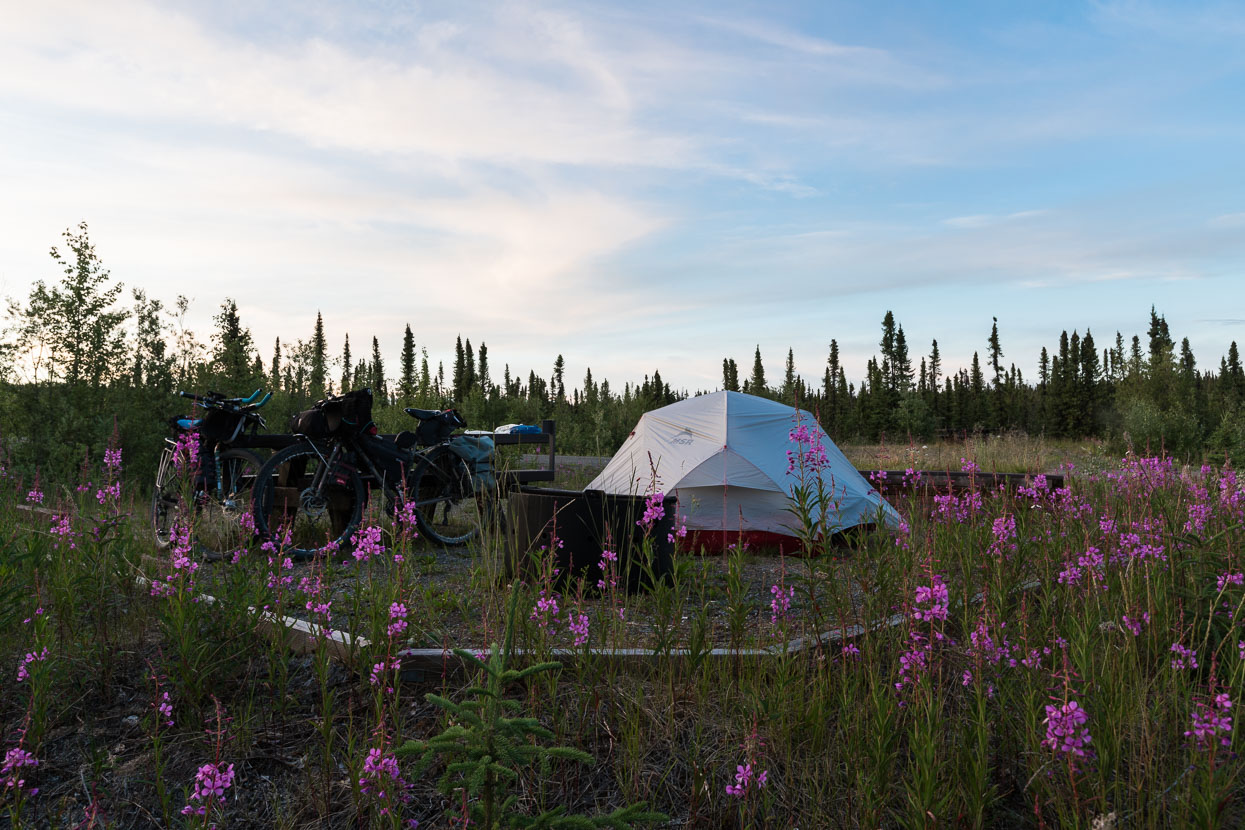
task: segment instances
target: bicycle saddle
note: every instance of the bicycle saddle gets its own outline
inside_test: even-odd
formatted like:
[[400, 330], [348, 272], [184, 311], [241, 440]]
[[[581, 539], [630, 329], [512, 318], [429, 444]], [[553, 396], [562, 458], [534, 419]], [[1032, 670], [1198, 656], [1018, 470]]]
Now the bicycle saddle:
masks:
[[430, 420], [440, 416], [444, 413], [438, 410], [430, 410], [414, 408], [405, 408], [405, 412], [409, 415], [421, 421]]

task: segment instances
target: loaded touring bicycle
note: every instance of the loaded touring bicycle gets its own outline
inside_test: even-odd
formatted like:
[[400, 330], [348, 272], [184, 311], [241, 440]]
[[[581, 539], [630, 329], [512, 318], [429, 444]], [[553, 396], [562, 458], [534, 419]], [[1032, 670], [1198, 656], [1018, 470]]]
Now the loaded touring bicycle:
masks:
[[[482, 515], [493, 516], [500, 510], [494, 499], [514, 485], [554, 479], [554, 421], [545, 421], [537, 434], [454, 434], [467, 424], [456, 410], [405, 409], [416, 422], [413, 430], [381, 436], [372, 420], [372, 392], [365, 388], [325, 399], [291, 418], [288, 434], [261, 434], [264, 421], [256, 411], [271, 399], [257, 391], [247, 398], [226, 398], [215, 391], [202, 396], [178, 393], [206, 411], [201, 419], [172, 418], [175, 435], [168, 439], [158, 472], [152, 514], [157, 544], [167, 548], [193, 527], [195, 551], [209, 559], [245, 545], [253, 536], [277, 541], [289, 555], [305, 558], [322, 549], [346, 546], [358, 528], [371, 498], [379, 491], [391, 516], [416, 523], [422, 536], [442, 545], [462, 545], [478, 534]], [[493, 469], [495, 444], [548, 444], [547, 468], [498, 472]], [[264, 461], [256, 451], [275, 451]]]

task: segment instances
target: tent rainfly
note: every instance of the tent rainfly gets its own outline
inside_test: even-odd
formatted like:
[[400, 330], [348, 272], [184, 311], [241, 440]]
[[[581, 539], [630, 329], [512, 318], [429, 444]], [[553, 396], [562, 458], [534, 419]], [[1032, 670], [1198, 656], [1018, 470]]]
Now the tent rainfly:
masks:
[[611, 461], [585, 489], [625, 495], [643, 494], [659, 490], [676, 495], [694, 546], [719, 551], [741, 539], [753, 546], [776, 546], [788, 551], [798, 548], [796, 521], [790, 507], [798, 472], [789, 472], [789, 453], [800, 449], [791, 439], [792, 431], [803, 425], [814, 443], [819, 440], [825, 456], [819, 473], [837, 506], [837, 525], [842, 529], [880, 521], [893, 528], [901, 522], [898, 514], [860, 474], [833, 443], [812, 414], [774, 401], [737, 392], [721, 391], [684, 400], [644, 414]]

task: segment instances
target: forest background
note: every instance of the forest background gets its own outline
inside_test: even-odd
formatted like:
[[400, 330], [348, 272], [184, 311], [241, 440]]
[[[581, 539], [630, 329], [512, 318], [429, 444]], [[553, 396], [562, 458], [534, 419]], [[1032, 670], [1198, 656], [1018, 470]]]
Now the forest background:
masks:
[[[564, 359], [558, 354], [547, 377], [530, 370], [525, 378], [489, 353], [485, 340], [458, 337], [453, 366], [431, 365], [426, 344], [417, 342], [418, 318], [404, 328], [399, 366], [385, 366], [380, 347], [380, 333], [331, 346], [319, 314], [304, 337], [280, 338], [261, 354], [232, 298], [223, 298], [206, 338], [185, 326], [190, 302], [181, 295], [170, 305], [114, 280], [97, 254], [85, 223], [65, 231], [63, 243], [49, 251], [62, 276], [55, 283], [36, 282], [25, 301], [10, 298], [0, 350], [0, 449], [12, 474], [64, 481], [111, 443], [126, 447], [129, 470], [152, 470], [169, 417], [189, 409], [176, 392], [213, 390], [243, 396], [258, 388], [274, 392], [265, 414], [271, 431], [282, 432], [288, 416], [324, 396], [363, 386], [372, 387], [381, 431], [395, 432], [410, 425], [401, 407], [458, 407], [473, 428], [556, 419], [560, 453], [612, 455], [642, 413], [706, 390], [671, 389], [656, 367], [651, 375], [618, 387], [588, 371], [578, 386], [564, 377]], [[759, 345], [745, 374], [733, 357], [722, 358], [722, 388], [782, 400], [814, 412], [835, 442], [884, 441], [895, 443], [1015, 431], [1052, 438], [1106, 438], [1114, 451], [1166, 452], [1186, 461], [1238, 459], [1245, 449], [1245, 376], [1235, 340], [1225, 354], [1200, 367], [1185, 336], [1177, 343], [1162, 314], [1152, 307], [1144, 335], [1115, 333], [1101, 345], [1090, 331], [1061, 331], [1052, 347], [1040, 349], [1037, 378], [1027, 378], [1006, 355], [996, 319], [968, 367], [944, 368], [936, 339], [926, 347], [908, 343], [902, 326], [888, 310], [882, 318], [878, 354], [869, 359], [859, 383], [850, 381], [833, 338], [821, 378], [807, 379], [796, 372], [791, 349], [780, 377], [766, 372]]]

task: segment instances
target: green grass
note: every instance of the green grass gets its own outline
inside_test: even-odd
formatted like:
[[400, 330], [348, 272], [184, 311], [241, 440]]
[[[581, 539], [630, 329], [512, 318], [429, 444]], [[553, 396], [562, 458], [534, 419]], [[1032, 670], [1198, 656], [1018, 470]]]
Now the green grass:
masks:
[[[784, 577], [799, 612], [771, 623], [767, 595], [748, 596], [731, 580], [760, 559], [681, 559], [676, 582], [643, 597], [559, 595], [557, 617], [536, 607], [548, 581], [497, 586], [500, 536], [472, 549], [457, 583], [432, 585], [442, 554], [387, 528], [384, 551], [359, 562], [284, 565], [280, 551], [244, 550], [235, 564], [176, 568], [166, 552], [154, 566], [143, 511], [133, 504], [99, 505], [92, 491], [47, 487], [47, 508], [69, 517], [74, 537], [51, 534], [52, 515], [19, 509], [26, 493], [0, 490], [0, 620], [15, 620], [0, 648], [0, 666], [26, 666], [28, 678], [0, 685], [3, 750], [28, 749], [40, 763], [21, 772], [37, 795], [9, 786], [0, 798], [11, 824], [36, 827], [78, 824], [93, 809], [117, 827], [174, 825], [196, 772], [204, 763], [234, 764], [236, 781], [203, 817], [227, 826], [390, 827], [409, 817], [439, 828], [469, 809], [442, 766], [400, 762], [405, 786], [377, 795], [367, 756], [386, 757], [403, 743], [453, 735], [452, 713], [481, 694], [469, 678], [433, 676], [402, 684], [391, 662], [410, 637], [448, 629], [451, 616], [475, 643], [511, 641], [538, 660], [574, 643], [566, 612], [590, 616], [588, 639], [577, 659], [497, 688], [515, 717], [531, 718], [544, 745], [570, 748], [565, 760], [516, 765], [507, 815], [537, 816], [553, 809], [596, 816], [641, 801], [687, 827], [1090, 826], [1110, 815], [1126, 827], [1239, 826], [1243, 820], [1235, 724], [1209, 741], [1187, 732], [1217, 710], [1217, 694], [1239, 704], [1245, 672], [1240, 656], [1245, 495], [1231, 470], [1202, 472], [1133, 459], [1108, 471], [1097, 448], [1007, 438], [940, 447], [925, 457], [876, 448], [846, 448], [860, 466], [905, 468], [909, 458], [952, 470], [970, 453], [985, 471], [1054, 471], [1071, 459], [1078, 470], [1066, 492], [960, 494], [933, 507], [900, 503], [911, 524], [903, 532], [863, 534], [831, 558], [787, 560]], [[305, 655], [292, 655], [293, 634], [264, 630], [248, 605], [340, 626], [370, 642], [355, 652], [353, 674], [334, 663], [323, 640]], [[1086, 713], [1089, 755], [1067, 755], [1047, 743], [1047, 712], [1073, 702]], [[746, 656], [747, 649], [857, 626], [865, 633], [783, 657]], [[645, 647], [659, 657], [677, 646], [696, 653], [631, 672], [590, 650]], [[157, 681], [174, 703], [174, 726], [156, 726]], [[1173, 668], [1173, 644], [1196, 652], [1197, 667]], [[739, 766], [752, 765], [743, 797], [728, 795]], [[707, 660], [701, 653], [718, 638], [738, 656]], [[140, 567], [159, 581], [158, 597], [133, 580]], [[335, 591], [331, 608], [308, 611]], [[209, 589], [217, 604], [194, 601]]]

